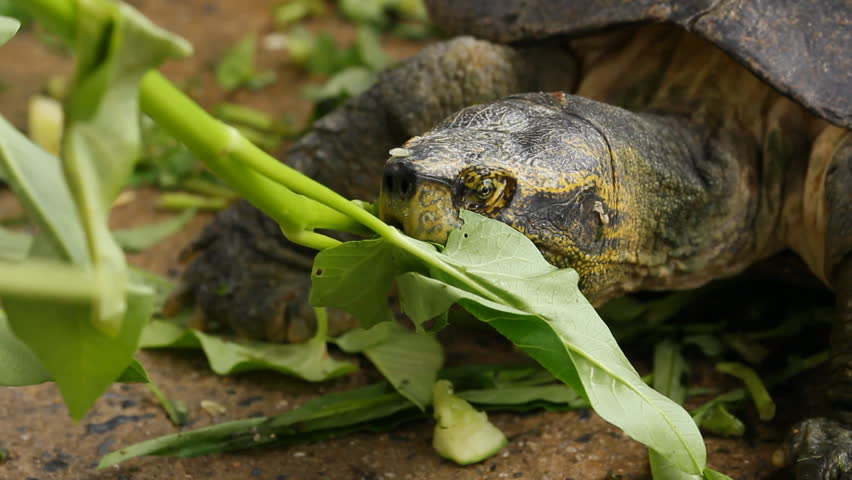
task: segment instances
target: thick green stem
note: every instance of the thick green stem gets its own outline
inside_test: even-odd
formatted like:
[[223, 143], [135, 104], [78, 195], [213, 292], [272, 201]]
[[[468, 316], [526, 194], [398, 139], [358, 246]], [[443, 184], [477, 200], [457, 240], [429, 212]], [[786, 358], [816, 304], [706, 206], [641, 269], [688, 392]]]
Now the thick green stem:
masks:
[[256, 163], [270, 162], [284, 166], [275, 159], [249, 142], [233, 128], [214, 118], [187, 97], [159, 73], [152, 71], [145, 76], [141, 85], [140, 102], [142, 109], [154, 120], [200, 156], [207, 167], [243, 195], [256, 206], [276, 220], [286, 231], [322, 228], [352, 232], [363, 233], [362, 229], [345, 215], [285, 188], [246, 166]]
[[24, 263], [10, 263], [0, 262], [0, 290], [4, 297], [15, 297], [37, 299], [39, 298], [83, 303], [96, 301], [101, 293], [102, 289], [98, 284], [96, 272], [62, 264], [31, 260]]
[[[207, 167], [260, 209], [277, 221], [286, 235], [295, 242], [319, 249], [337, 245], [336, 241], [311, 230], [319, 228], [357, 233], [365, 233], [359, 224], [381, 236], [386, 241], [461, 282], [474, 292], [494, 301], [504, 301], [453, 266], [440, 261], [414, 244], [404, 235], [358, 205], [292, 168], [278, 161], [247, 140], [235, 129], [214, 118], [185, 95], [158, 72], [152, 70], [142, 79], [140, 101], [142, 110], [199, 156]], [[65, 0], [27, 0], [26, 4], [41, 18], [56, 23], [64, 23], [66, 28], [62, 31], [68, 36], [73, 36], [75, 10], [67, 9]]]

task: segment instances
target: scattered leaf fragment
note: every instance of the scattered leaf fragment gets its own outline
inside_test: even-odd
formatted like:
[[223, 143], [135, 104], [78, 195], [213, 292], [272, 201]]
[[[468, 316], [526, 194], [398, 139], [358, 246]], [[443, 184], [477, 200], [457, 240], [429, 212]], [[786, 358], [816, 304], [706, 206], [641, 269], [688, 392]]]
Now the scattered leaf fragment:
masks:
[[774, 418], [776, 408], [769, 393], [757, 373], [751, 368], [743, 364], [735, 362], [721, 362], [716, 365], [717, 370], [735, 376], [744, 382], [757, 408], [761, 420], [767, 421]]
[[209, 414], [214, 417], [224, 415], [227, 411], [226, 407], [219, 403], [209, 399], [205, 399], [200, 401], [200, 406]]

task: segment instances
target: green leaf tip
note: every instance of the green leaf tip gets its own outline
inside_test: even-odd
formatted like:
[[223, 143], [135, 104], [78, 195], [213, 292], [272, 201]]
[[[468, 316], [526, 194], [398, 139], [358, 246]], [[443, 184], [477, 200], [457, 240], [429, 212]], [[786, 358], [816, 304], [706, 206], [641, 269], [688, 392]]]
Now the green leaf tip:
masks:
[[21, 23], [19, 20], [10, 17], [0, 16], [0, 45], [4, 44], [14, 36], [18, 31], [20, 29]]

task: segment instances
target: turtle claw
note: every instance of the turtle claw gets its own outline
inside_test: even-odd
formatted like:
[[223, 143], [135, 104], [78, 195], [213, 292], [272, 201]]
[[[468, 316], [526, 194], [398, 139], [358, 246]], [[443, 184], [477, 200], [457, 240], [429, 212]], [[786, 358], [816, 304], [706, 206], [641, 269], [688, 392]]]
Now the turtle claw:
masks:
[[[309, 305], [310, 283], [309, 274], [313, 259], [311, 251], [290, 242], [283, 236], [275, 222], [247, 203], [241, 202], [218, 216], [188, 250], [185, 257], [191, 262], [184, 273], [180, 289], [167, 305], [167, 310], [175, 312], [176, 306], [197, 304], [198, 308], [193, 317], [192, 325], [205, 330], [229, 330], [244, 338], [281, 342], [299, 342], [309, 339], [317, 329], [313, 308]], [[342, 313], [334, 312], [329, 317], [331, 334], [354, 327], [353, 320]]]
[[838, 421], [825, 418], [811, 418], [798, 423], [793, 429], [787, 441], [784, 457], [795, 473], [797, 480], [852, 480], [852, 429]]

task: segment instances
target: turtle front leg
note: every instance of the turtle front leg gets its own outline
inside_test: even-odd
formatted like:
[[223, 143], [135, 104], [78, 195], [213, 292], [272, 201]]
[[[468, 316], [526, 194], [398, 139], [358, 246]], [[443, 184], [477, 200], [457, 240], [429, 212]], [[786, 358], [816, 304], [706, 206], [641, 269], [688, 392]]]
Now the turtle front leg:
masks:
[[837, 284], [838, 315], [831, 337], [830, 383], [827, 393], [830, 409], [827, 417], [809, 418], [794, 426], [786, 446], [785, 458], [794, 470], [798, 480], [847, 480], [852, 478], [852, 254], [841, 267]]
[[[378, 196], [382, 170], [389, 150], [467, 105], [494, 100], [518, 91], [572, 89], [576, 63], [568, 52], [545, 46], [514, 48], [463, 37], [427, 47], [418, 55], [381, 74], [374, 86], [316, 122], [311, 130], [287, 152], [287, 163], [349, 198], [371, 199]], [[193, 301], [198, 305], [196, 318], [199, 325], [221, 325], [247, 337], [279, 341], [300, 341], [308, 338], [314, 330], [313, 312], [307, 301], [310, 286], [309, 275], [314, 252], [291, 243], [283, 237], [276, 223], [244, 201], [218, 216], [187, 252], [191, 263], [183, 276], [181, 293], [175, 297], [174, 307]], [[350, 327], [352, 321], [342, 315], [331, 318], [331, 330]]]
[[826, 220], [825, 237], [825, 271], [836, 293], [837, 303], [837, 315], [831, 335], [831, 356], [829, 366], [829, 385], [826, 392], [829, 410], [825, 417], [804, 420], [794, 427], [787, 444], [786, 459], [792, 465], [798, 480], [852, 480], [852, 198], [852, 133], [830, 127], [817, 142], [817, 146], [827, 144], [825, 151], [832, 155], [825, 175], [824, 192]]

